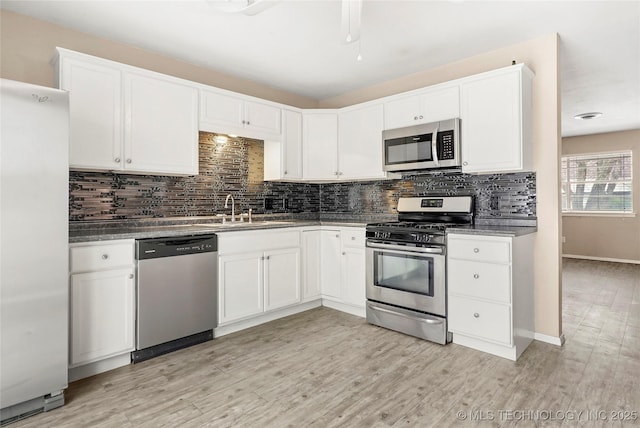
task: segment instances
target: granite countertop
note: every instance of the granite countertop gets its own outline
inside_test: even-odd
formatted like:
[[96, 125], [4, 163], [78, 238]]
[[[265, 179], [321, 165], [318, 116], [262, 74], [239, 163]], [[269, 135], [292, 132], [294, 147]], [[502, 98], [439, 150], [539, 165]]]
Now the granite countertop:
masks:
[[251, 223], [247, 222], [228, 222], [224, 224], [218, 222], [208, 222], [203, 218], [190, 218], [188, 222], [183, 221], [175, 222], [134, 222], [106, 223], [96, 222], [80, 225], [74, 225], [70, 227], [69, 236], [69, 243], [77, 243], [93, 241], [101, 241], [121, 239], [137, 239], [199, 235], [237, 231], [259, 230], [281, 228], [317, 226], [328, 225], [338, 227], [364, 227], [370, 220], [345, 217], [343, 218], [332, 218], [327, 220], [287, 219], [273, 219], [257, 220]]
[[447, 233], [467, 234], [474, 235], [508, 236], [512, 237], [525, 235], [537, 232], [537, 226], [519, 226], [499, 225], [491, 224], [493, 225], [475, 224], [476, 225], [452, 227], [446, 229]]

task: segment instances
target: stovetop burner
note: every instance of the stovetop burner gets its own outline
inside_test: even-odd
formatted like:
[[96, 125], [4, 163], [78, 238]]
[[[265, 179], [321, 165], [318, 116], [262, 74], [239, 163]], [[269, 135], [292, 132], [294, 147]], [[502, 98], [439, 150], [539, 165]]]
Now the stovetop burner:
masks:
[[399, 221], [368, 224], [366, 236], [371, 239], [400, 242], [412, 242], [444, 244], [444, 235], [447, 228], [454, 226], [458, 227], [473, 224], [473, 196], [467, 196], [451, 197], [447, 196], [440, 197], [408, 198], [400, 198], [398, 205], [398, 217]]

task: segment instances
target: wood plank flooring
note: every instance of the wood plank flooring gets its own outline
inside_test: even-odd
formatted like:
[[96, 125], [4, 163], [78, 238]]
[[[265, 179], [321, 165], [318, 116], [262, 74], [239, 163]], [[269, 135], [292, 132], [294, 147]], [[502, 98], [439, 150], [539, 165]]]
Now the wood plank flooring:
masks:
[[365, 320], [323, 307], [282, 319], [135, 365], [128, 366], [70, 384], [66, 406], [13, 424], [11, 428], [52, 427], [415, 427], [480, 426], [557, 426], [561, 424], [587, 426], [640, 426], [640, 418], [622, 423], [612, 421], [612, 411], [640, 412], [640, 266], [609, 263], [565, 260], [563, 301], [565, 346], [559, 347], [535, 341], [516, 363], [453, 344], [441, 346], [366, 324]]

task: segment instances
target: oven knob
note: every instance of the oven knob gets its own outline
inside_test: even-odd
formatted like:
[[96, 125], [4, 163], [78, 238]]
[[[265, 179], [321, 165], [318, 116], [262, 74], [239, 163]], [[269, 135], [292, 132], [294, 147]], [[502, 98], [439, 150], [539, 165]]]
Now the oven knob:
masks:
[[477, 274], [475, 274], [473, 275], [474, 279], [478, 279], [479, 277], [479, 275]]
[[474, 317], [477, 318], [479, 318], [479, 313], [474, 313]]

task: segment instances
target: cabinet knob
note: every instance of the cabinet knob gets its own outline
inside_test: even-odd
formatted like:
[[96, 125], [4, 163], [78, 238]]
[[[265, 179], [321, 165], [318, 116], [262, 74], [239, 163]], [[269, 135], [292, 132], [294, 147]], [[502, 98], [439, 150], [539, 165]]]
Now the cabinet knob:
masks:
[[132, 161], [130, 158], [126, 160], [127, 165], [128, 164], [131, 164], [132, 162]]
[[288, 173], [285, 169], [284, 174], [285, 175], [289, 174]]
[[338, 234], [336, 234], [335, 237], [338, 238], [341, 236]]
[[475, 274], [473, 275], [474, 279], [478, 279], [479, 277], [479, 275], [477, 274]]
[[131, 273], [129, 276], [129, 279], [133, 279], [134, 277], [133, 273], [132, 275]]
[[120, 163], [121, 159], [118, 157], [119, 158], [115, 158], [114, 161], [116, 163]]
[[463, 166], [467, 166], [468, 164], [469, 163], [465, 161], [464, 163], [463, 161]]
[[356, 238], [352, 236], [351, 239], [353, 241], [355, 241]]
[[110, 257], [109, 256], [108, 254], [104, 254], [100, 257], [104, 260], [106, 260]]
[[423, 119], [423, 115], [421, 115], [420, 114], [419, 119]]
[[248, 125], [250, 125], [250, 122], [248, 121], [245, 123]]
[[266, 256], [266, 260], [269, 260], [270, 258], [270, 256]]
[[342, 252], [343, 257], [345, 254], [346, 256], [346, 252]]
[[479, 316], [479, 313], [474, 313], [474, 317], [477, 318], [479, 318], [480, 314]]
[[473, 251], [474, 253], [478, 253], [479, 252], [479, 248], [474, 248]]

